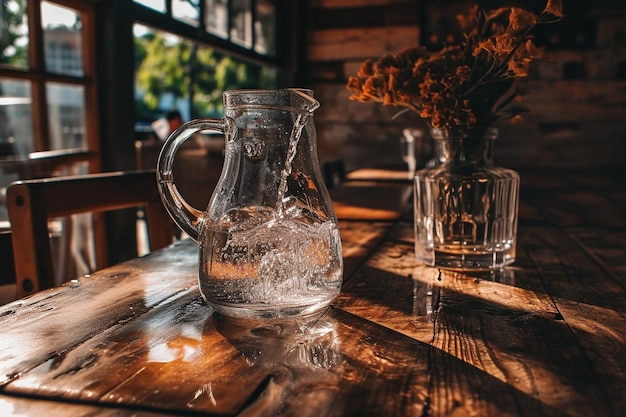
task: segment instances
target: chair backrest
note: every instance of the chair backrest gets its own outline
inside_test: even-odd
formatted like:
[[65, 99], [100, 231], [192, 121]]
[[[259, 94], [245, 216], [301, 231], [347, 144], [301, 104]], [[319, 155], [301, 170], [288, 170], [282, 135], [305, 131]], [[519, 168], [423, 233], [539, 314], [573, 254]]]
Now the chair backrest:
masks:
[[[48, 226], [49, 219], [90, 212], [94, 213], [143, 206], [145, 210], [151, 251], [169, 245], [173, 240], [172, 222], [162, 204], [157, 188], [155, 171], [146, 171], [118, 172], [18, 181], [11, 184], [7, 190], [7, 201], [11, 226], [18, 296], [22, 297], [53, 286], [54, 276]], [[96, 236], [96, 267], [100, 268], [107, 267], [106, 238], [103, 226]]]

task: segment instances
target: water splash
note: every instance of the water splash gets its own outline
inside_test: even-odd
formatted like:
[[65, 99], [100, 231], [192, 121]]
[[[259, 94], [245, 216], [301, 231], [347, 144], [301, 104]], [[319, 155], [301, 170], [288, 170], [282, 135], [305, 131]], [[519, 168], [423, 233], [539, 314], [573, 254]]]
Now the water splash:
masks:
[[281, 173], [281, 178], [278, 190], [277, 206], [277, 215], [279, 219], [283, 218], [285, 205], [284, 202], [284, 197], [287, 190], [287, 179], [292, 171], [292, 164], [297, 152], [297, 147], [303, 130], [307, 123], [308, 115], [304, 114], [298, 114], [289, 139], [289, 145], [286, 157], [285, 165]]

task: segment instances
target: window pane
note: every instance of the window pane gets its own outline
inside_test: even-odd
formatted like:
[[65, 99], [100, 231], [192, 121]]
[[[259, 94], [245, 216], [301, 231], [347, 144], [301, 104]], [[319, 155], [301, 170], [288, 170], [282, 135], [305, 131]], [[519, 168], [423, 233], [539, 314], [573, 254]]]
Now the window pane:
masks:
[[32, 126], [33, 126], [31, 101], [31, 84], [27, 81], [22, 81], [0, 78], [0, 145], [3, 154], [26, 154], [33, 151], [34, 146]]
[[161, 117], [169, 110], [178, 109], [186, 121], [190, 115], [189, 98], [189, 69], [192, 46], [191, 42], [177, 36], [141, 25], [134, 24], [136, 66], [135, 71], [135, 97], [137, 118], [142, 128], [148, 128], [152, 122]]
[[0, 64], [4, 64], [24, 68], [28, 67], [28, 26], [26, 1], [9, 0], [0, 2]]
[[231, 30], [230, 35], [232, 43], [233, 42], [248, 48], [252, 48], [252, 19], [251, 0], [233, 0], [232, 3]]
[[84, 92], [84, 87], [57, 83], [47, 83], [46, 88], [48, 100], [48, 111], [50, 135], [50, 145], [51, 149], [83, 148], [87, 146], [85, 133]]
[[256, 6], [256, 18], [254, 27], [255, 31], [255, 51], [264, 54], [275, 55], [276, 51], [276, 35], [275, 31], [276, 27], [276, 10], [274, 5], [266, 0], [258, 0]]
[[172, 13], [173, 17], [184, 22], [189, 24], [195, 27], [199, 26], [199, 0], [173, 0], [172, 5]]
[[205, 0], [205, 14], [206, 28], [208, 32], [223, 38], [228, 38], [228, 0]]
[[222, 95], [224, 91], [245, 88], [277, 88], [277, 73], [274, 68], [255, 65], [233, 57], [225, 55], [210, 48], [198, 48], [196, 61], [197, 67], [193, 87], [193, 107], [196, 117], [221, 117], [223, 113], [223, 104]]
[[145, 26], [136, 24], [134, 29], [136, 66], [135, 81], [136, 113], [138, 117], [136, 128], [142, 131], [170, 110], [179, 110], [184, 121], [199, 117], [221, 117], [223, 113], [222, 94], [224, 90], [244, 88], [277, 88], [277, 69], [250, 64], [205, 46], [195, 45], [189, 41], [164, 32], [155, 31]]
[[82, 25], [80, 12], [45, 1], [41, 2], [42, 26], [44, 30], [44, 44], [46, 69], [51, 72], [69, 75], [83, 76], [82, 53]]
[[134, 0], [134, 2], [164, 13], [166, 10], [165, 4], [165, 0]]

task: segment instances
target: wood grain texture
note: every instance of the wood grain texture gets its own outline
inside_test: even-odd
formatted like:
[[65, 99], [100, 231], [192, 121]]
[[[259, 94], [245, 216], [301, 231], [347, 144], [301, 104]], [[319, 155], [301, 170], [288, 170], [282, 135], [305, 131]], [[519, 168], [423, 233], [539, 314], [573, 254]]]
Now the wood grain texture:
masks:
[[[556, 284], [554, 272], [567, 267], [567, 258], [578, 259], [577, 269], [581, 269], [583, 252], [560, 241], [537, 244], [535, 228], [520, 236], [520, 255], [515, 267], [497, 274], [470, 276], [416, 265], [410, 244], [395, 240], [382, 246], [346, 286], [336, 305], [340, 308], [431, 345], [429, 356], [430, 389], [428, 399], [430, 415], [618, 415], [623, 406], [619, 389], [623, 390], [626, 371], [623, 363], [626, 328], [622, 307], [609, 303], [586, 305], [554, 297], [550, 286]], [[601, 298], [612, 297], [622, 303], [624, 290], [616, 290], [614, 282], [607, 275], [607, 281], [591, 291]], [[533, 254], [540, 253], [542, 247], [545, 252], [555, 248], [565, 248], [563, 253], [539, 259]], [[393, 235], [400, 239], [411, 234], [410, 225], [404, 224], [404, 231], [395, 231]], [[553, 239], [568, 239], [567, 235], [553, 230], [545, 234]], [[575, 281], [563, 281], [568, 291], [578, 292]], [[602, 271], [591, 270], [579, 276], [602, 276]], [[557, 263], [548, 276], [542, 269], [553, 262]]]
[[356, 8], [363, 7], [380, 6], [396, 4], [407, 3], [407, 0], [312, 0], [310, 5], [314, 8]]
[[[621, 417], [625, 408], [626, 374], [626, 292], [623, 279], [625, 253], [623, 230], [597, 226], [601, 222], [584, 217], [565, 223], [548, 209], [550, 202], [542, 199], [555, 186], [565, 196], [573, 183], [553, 179], [528, 190], [521, 204], [516, 263], [500, 271], [463, 273], [428, 268], [415, 261], [409, 201], [392, 221], [341, 220], [339, 224], [345, 262], [343, 291], [332, 306], [316, 315], [292, 320], [233, 320], [214, 313], [203, 301], [196, 286], [198, 247], [189, 240], [99, 272], [68, 285], [39, 293], [0, 308], [0, 406], [19, 413], [91, 416], [131, 415], [346, 416], [580, 416]], [[602, 222], [617, 219], [608, 214]], [[381, 198], [373, 192], [369, 199]]]
[[344, 262], [344, 282], [351, 278], [358, 267], [360, 267], [369, 254], [382, 242], [387, 232], [391, 228], [392, 224], [388, 222], [377, 222], [347, 221], [339, 221], [340, 233], [342, 241], [342, 250]]
[[[4, 337], [0, 341], [0, 386], [8, 383], [45, 362], [53, 359], [62, 352], [67, 352], [97, 334], [125, 323], [168, 300], [173, 299], [197, 284], [197, 251], [187, 240], [174, 245], [190, 248], [169, 252], [159, 252], [106, 269], [96, 275], [97, 279], [85, 277], [64, 286], [38, 293], [34, 296], [22, 299], [4, 306], [0, 315]], [[141, 275], [146, 263], [152, 266], [149, 276]], [[65, 309], [71, 309], [76, 314], [68, 314]], [[29, 329], [23, 334], [20, 329]]]
[[409, 173], [407, 169], [395, 169], [373, 168], [362, 168], [348, 173], [346, 177], [347, 180], [356, 181], [388, 181], [412, 184], [413, 182], [413, 173]]
[[307, 60], [312, 61], [355, 60], [375, 58], [391, 53], [396, 53], [405, 48], [415, 45], [419, 39], [419, 27], [414, 25], [394, 26], [376, 28], [367, 27], [359, 28], [325, 29], [312, 31], [309, 36], [307, 44]]
[[52, 400], [43, 400], [31, 398], [8, 397], [0, 394], [0, 412], [3, 417], [44, 416], [59, 416], [70, 415], [73, 417], [155, 417], [174, 416], [171, 414], [165, 414], [161, 412], [156, 412], [128, 409], [121, 409], [117, 407], [108, 408], [103, 406], [73, 404], [69, 412], [67, 404]]
[[355, 181], [341, 183], [341, 186], [334, 187], [330, 190], [330, 194], [333, 201], [333, 205], [337, 216], [340, 220], [364, 220], [379, 221], [384, 220], [391, 221], [399, 218], [411, 195], [412, 191], [412, 186], [407, 184]]

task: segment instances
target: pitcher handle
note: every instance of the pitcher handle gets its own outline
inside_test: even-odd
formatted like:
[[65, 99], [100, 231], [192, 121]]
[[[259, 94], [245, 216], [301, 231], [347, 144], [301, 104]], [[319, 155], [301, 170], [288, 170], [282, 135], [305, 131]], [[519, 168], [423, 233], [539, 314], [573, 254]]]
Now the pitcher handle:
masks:
[[165, 207], [169, 214], [178, 226], [198, 244], [200, 239], [200, 226], [203, 216], [203, 212], [191, 206], [180, 194], [174, 182], [173, 169], [174, 157], [181, 145], [194, 134], [200, 131], [210, 130], [224, 133], [227, 143], [230, 135], [236, 133], [235, 122], [230, 118], [226, 117], [222, 119], [198, 119], [185, 123], [173, 132], [165, 142], [160, 152], [157, 163], [157, 181], [159, 193]]

